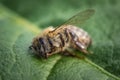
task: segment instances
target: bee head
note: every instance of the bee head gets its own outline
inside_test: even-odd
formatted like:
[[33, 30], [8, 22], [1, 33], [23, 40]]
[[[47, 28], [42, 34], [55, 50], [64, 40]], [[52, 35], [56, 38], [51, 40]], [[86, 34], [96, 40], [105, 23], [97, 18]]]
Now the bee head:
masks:
[[45, 42], [43, 38], [35, 38], [32, 43], [32, 44], [29, 48], [31, 51], [32, 49], [34, 53], [39, 56], [45, 58], [47, 58], [47, 55], [45, 51], [45, 46], [44, 42]]

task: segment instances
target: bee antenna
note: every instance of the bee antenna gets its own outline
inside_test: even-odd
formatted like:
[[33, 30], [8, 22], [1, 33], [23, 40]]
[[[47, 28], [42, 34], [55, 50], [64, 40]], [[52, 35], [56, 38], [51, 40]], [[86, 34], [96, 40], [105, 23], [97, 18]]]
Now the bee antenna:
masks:
[[33, 47], [32, 44], [31, 46], [29, 46], [30, 51]]

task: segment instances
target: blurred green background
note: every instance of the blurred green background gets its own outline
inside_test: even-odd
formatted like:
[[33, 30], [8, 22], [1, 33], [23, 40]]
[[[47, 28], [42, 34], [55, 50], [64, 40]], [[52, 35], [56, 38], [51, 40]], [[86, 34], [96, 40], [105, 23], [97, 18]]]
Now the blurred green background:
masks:
[[[89, 8], [92, 8], [96, 10], [96, 14], [100, 13], [99, 14], [99, 16], [104, 15], [105, 12], [107, 16], [108, 17], [112, 16], [111, 17], [118, 16], [115, 14], [119, 14], [119, 4], [120, 4], [119, 0], [1, 0], [1, 3], [7, 7], [14, 11], [25, 18], [29, 20], [35, 24], [42, 27], [46, 27], [51, 25], [56, 26], [60, 25], [61, 24], [73, 15], [74, 15], [78, 12]], [[114, 15], [111, 16], [111, 14], [112, 14]]]
[[[14, 34], [17, 34], [21, 29], [13, 27], [14, 30], [16, 30], [16, 33], [14, 33], [6, 23], [5, 24], [3, 23], [9, 21], [7, 20], [5, 20], [15, 16], [16, 16], [16, 14], [26, 21], [28, 21], [30, 23], [36, 25], [31, 27], [37, 27], [42, 30], [43, 29], [49, 26], [55, 26], [55, 27], [60, 25], [74, 15], [79, 12], [88, 9], [93, 9], [95, 10], [95, 14], [83, 25], [81, 27], [87, 31], [91, 36], [93, 41], [93, 43], [90, 49], [94, 53], [93, 55], [89, 55], [87, 56], [91, 61], [95, 63], [99, 66], [103, 68], [112, 74], [118, 77], [120, 77], [120, 0], [0, 0], [0, 5], [1, 5], [7, 8], [7, 9], [1, 8], [0, 9], [1, 16], [3, 16], [3, 14], [2, 9], [3, 9], [3, 11], [8, 10], [7, 16], [9, 15], [11, 17], [4, 18], [6, 19], [0, 18], [1, 22], [0, 23], [1, 32], [0, 34], [1, 39], [1, 44], [3, 45], [6, 44], [8, 45], [5, 41], [2, 40], [12, 40], [8, 37], [4, 39], [2, 34], [4, 34], [5, 33], [3, 26], [7, 26], [5, 29], [6, 30], [9, 32], [9, 30]], [[58, 80], [58, 77], [63, 75], [60, 73], [56, 74], [59, 68], [59, 63], [64, 63], [64, 60], [67, 60], [66, 58], [64, 59], [64, 57], [62, 62], [62, 60], [56, 64], [55, 69], [56, 70], [52, 70], [50, 75], [47, 78], [51, 80], [56, 79]], [[26, 37], [22, 36], [23, 37], [26, 42], [26, 49], [27, 49], [30, 44], [30, 43], [29, 39], [31, 40], [34, 36], [26, 32]], [[1, 63], [3, 66], [1, 69], [3, 69], [0, 73], [1, 74], [5, 76], [3, 72], [5, 70], [6, 72], [7, 68], [2, 68], [6, 65], [2, 64], [7, 60], [7, 56], [5, 61], [3, 57], [3, 63]], [[40, 62], [35, 59], [34, 61], [36, 62], [37, 67], [44, 63], [45, 62], [38, 64]], [[54, 64], [54, 60], [57, 61], [57, 60], [56, 56], [51, 59], [47, 61], [53, 61]], [[6, 55], [2, 54], [2, 49], [3, 51], [5, 50], [0, 47], [1, 48], [1, 57], [5, 56]], [[33, 78], [34, 80], [38, 78], [39, 74]], [[70, 57], [69, 61], [71, 61], [71, 65], [68, 66], [71, 66], [72, 64], [72, 60]], [[63, 79], [65, 80], [69, 78], [62, 78], [62, 77], [59, 79]], [[27, 40], [27, 35], [30, 35], [30, 39], [29, 37]], [[21, 49], [17, 51], [21, 51], [25, 50], [25, 49]], [[24, 57], [26, 61], [26, 57], [22, 56], [21, 59]], [[29, 63], [29, 61], [33, 59], [29, 58], [28, 61]], [[1, 76], [0, 79], [0, 80], [4, 80]], [[96, 80], [98, 79], [93, 79], [88, 78], [91, 80]], [[78, 78], [74, 80], [78, 80], [81, 78]], [[16, 69], [16, 66], [15, 69], [17, 70], [19, 70], [19, 68]], [[37, 72], [41, 74], [41, 72], [39, 71]], [[55, 76], [55, 74], [58, 75], [60, 75], [59, 76]], [[22, 44], [19, 45], [24, 47]], [[37, 69], [35, 66], [35, 70], [38, 70]], [[14, 23], [14, 19], [13, 21], [12, 25]], [[20, 65], [23, 67], [23, 66], [21, 63]], [[46, 72], [42, 72], [45, 74], [46, 74]], [[48, 63], [47, 67], [49, 64], [49, 62], [46, 63]], [[70, 79], [73, 80], [73, 77]], [[23, 25], [23, 24], [19, 25], [19, 26]], [[5, 43], [3, 44], [2, 44], [4, 41]], [[19, 42], [15, 42], [17, 43], [19, 44]], [[21, 55], [20, 53], [20, 55], [18, 54], [20, 57]], [[30, 72], [34, 72], [36, 71], [32, 71]], [[109, 78], [112, 80], [115, 80], [113, 79]], [[108, 79], [104, 79], [102, 80], [106, 80]], [[24, 39], [23, 38], [19, 37], [22, 39]], [[17, 73], [16, 76], [18, 77]], [[26, 25], [22, 26], [24, 27]], [[29, 43], [27, 43], [28, 40]], [[66, 64], [68, 64], [67, 61]], [[11, 64], [10, 62], [9, 66]], [[77, 74], [76, 77], [78, 77]], [[11, 78], [10, 78], [11, 80], [13, 79]], [[21, 78], [17, 79], [19, 80]], [[12, 13], [13, 15], [10, 14]], [[34, 70], [34, 69], [30, 69], [33, 70]], [[87, 80], [89, 79], [84, 79]], [[3, 32], [2, 30], [3, 28]]]

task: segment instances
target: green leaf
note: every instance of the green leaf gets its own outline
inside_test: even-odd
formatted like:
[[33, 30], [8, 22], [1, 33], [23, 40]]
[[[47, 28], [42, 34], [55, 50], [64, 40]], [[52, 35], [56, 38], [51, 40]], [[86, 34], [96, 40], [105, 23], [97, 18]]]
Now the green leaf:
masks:
[[[93, 44], [91, 50], [91, 51], [95, 53], [92, 55], [88, 55], [87, 57], [101, 67], [113, 74], [120, 77], [120, 57], [119, 59], [120, 53], [120, 37], [119, 39], [120, 33], [120, 14], [120, 9], [119, 11], [120, 5], [120, 0], [79, 0], [38, 0], [1, 0], [2, 5], [3, 4], [20, 15], [33, 23], [41, 28], [44, 28], [53, 25], [53, 26], [57, 26], [59, 25], [77, 13], [83, 10], [88, 9], [90, 8], [95, 9], [95, 14], [83, 27], [91, 36], [93, 40]], [[21, 22], [24, 23], [24, 22], [25, 21]], [[15, 15], [11, 16], [12, 17]], [[26, 25], [25, 23], [24, 25]]]
[[[42, 59], [30, 53], [28, 49], [34, 36], [36, 36], [39, 31], [39, 29], [33, 24], [20, 17], [16, 14], [11, 11], [0, 5], [0, 49], [0, 79], [3, 80], [119, 80], [119, 78], [106, 71], [102, 68], [98, 66], [89, 60], [87, 59], [84, 60], [71, 57], [67, 57], [63, 56], [63, 57], [57, 54], [52, 56], [47, 59]], [[103, 48], [102, 48], [96, 44], [96, 46], [94, 42], [92, 50], [95, 52], [91, 57], [95, 55], [95, 56], [100, 54], [97, 53], [100, 53], [101, 50], [101, 55], [103, 50], [103, 52], [107, 49], [103, 47], [105, 47], [110, 48], [108, 47], [114, 44], [112, 43], [107, 45], [108, 42], [109, 43], [112, 41], [107, 41], [107, 43], [105, 41], [103, 44], [105, 45], [102, 45]], [[96, 29], [98, 32], [98, 34], [94, 37], [93, 38], [98, 44], [99, 40], [99, 39], [96, 38], [98, 35], [102, 35], [103, 31], [101, 32], [100, 33], [99, 29]], [[108, 37], [107, 39], [105, 34], [103, 40], [108, 40]], [[115, 37], [115, 33], [113, 37], [112, 39], [116, 38]], [[94, 57], [93, 60], [97, 61]], [[90, 29], [90, 30], [95, 31], [95, 29], [94, 30]], [[94, 35], [93, 33], [92, 37]], [[114, 47], [115, 49], [117, 48], [115, 47]], [[110, 52], [109, 51], [109, 50], [106, 51]], [[117, 28], [116, 31], [118, 30]]]

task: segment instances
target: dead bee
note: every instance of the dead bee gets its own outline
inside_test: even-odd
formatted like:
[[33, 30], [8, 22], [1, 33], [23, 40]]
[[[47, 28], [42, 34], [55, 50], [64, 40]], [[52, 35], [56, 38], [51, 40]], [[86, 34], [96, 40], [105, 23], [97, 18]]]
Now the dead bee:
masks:
[[82, 52], [84, 53], [88, 53], [87, 49], [88, 47], [91, 43], [91, 39], [87, 32], [82, 29], [77, 27], [78, 26], [74, 26], [77, 25], [82, 24], [84, 22], [91, 16], [94, 14], [94, 10], [90, 9], [79, 13], [71, 18], [65, 23], [61, 26], [57, 28], [50, 27], [46, 29], [42, 32], [43, 33], [34, 38], [31, 46], [29, 47], [35, 51], [35, 53], [42, 57], [46, 58], [49, 57], [49, 56], [59, 52], [62, 52], [68, 49], [73, 49], [71, 48], [77, 49]]

